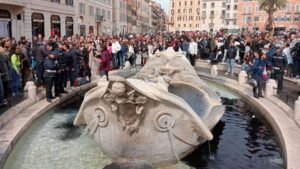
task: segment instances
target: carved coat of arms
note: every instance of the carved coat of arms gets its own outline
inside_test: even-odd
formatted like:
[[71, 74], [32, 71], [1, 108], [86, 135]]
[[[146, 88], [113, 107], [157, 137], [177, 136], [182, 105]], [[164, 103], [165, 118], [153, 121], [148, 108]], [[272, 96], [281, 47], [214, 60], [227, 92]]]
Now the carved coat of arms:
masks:
[[124, 131], [126, 131], [131, 136], [134, 132], [138, 132], [140, 126], [144, 117], [144, 105], [147, 101], [147, 98], [143, 96], [139, 96], [139, 94], [134, 90], [126, 91], [126, 87], [124, 83], [125, 82], [114, 82], [107, 92], [104, 96], [104, 100], [110, 103], [110, 104], [112, 111], [117, 113], [118, 117], [118, 119]]

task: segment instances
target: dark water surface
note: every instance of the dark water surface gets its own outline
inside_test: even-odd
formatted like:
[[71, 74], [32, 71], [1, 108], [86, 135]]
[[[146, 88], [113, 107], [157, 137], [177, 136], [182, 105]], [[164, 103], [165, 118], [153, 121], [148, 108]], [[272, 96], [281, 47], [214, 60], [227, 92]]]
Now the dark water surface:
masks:
[[281, 151], [271, 128], [263, 118], [251, 110], [249, 106], [239, 99], [234, 99], [222, 98], [223, 105], [226, 105], [226, 111], [222, 119], [213, 130], [214, 139], [210, 142], [211, 148], [211, 154], [210, 156], [208, 143], [201, 145], [197, 150], [187, 157], [183, 159], [184, 162], [193, 167], [199, 169], [280, 169], [284, 168], [282, 162]]

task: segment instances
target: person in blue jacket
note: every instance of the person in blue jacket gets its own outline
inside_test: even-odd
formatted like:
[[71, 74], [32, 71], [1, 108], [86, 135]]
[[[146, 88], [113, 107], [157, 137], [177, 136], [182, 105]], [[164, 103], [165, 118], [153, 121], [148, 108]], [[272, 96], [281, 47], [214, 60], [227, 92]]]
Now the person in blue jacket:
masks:
[[[47, 55], [49, 56], [45, 58], [44, 66], [45, 70], [43, 75], [46, 83], [46, 95], [47, 101], [51, 103], [54, 98], [52, 94], [52, 89], [54, 85], [57, 73], [59, 66], [58, 62], [52, 52]], [[58, 95], [58, 89], [56, 85], [55, 88], [55, 95]]]
[[267, 57], [266, 52], [263, 51], [259, 53], [259, 58], [256, 58], [253, 65], [252, 70], [252, 78], [256, 80], [257, 84], [257, 85], [253, 87], [253, 94], [255, 98], [263, 97], [262, 90], [262, 86], [264, 81], [267, 80], [266, 75], [264, 75], [264, 71], [268, 65], [269, 66], [272, 67], [270, 63], [270, 62], [267, 61], [266, 58]]

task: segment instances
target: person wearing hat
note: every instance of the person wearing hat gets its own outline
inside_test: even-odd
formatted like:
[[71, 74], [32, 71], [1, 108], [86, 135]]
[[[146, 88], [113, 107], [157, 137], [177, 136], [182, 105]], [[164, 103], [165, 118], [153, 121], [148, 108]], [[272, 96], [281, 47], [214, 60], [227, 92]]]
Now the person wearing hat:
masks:
[[283, 82], [284, 72], [286, 68], [286, 63], [287, 63], [284, 57], [283, 56], [282, 51], [280, 47], [280, 45], [275, 45], [276, 51], [273, 57], [272, 58], [272, 64], [274, 71], [274, 75], [273, 73], [272, 78], [276, 80], [278, 85], [277, 91], [281, 91], [283, 87]]
[[[48, 102], [51, 103], [54, 98], [52, 94], [52, 89], [55, 83], [55, 82], [57, 71], [59, 67], [58, 61], [56, 60], [55, 56], [51, 51], [46, 58], [44, 64], [44, 66], [45, 70], [43, 75], [45, 80], [46, 86], [46, 97]], [[55, 84], [55, 95], [58, 96], [59, 94], [57, 86]]]

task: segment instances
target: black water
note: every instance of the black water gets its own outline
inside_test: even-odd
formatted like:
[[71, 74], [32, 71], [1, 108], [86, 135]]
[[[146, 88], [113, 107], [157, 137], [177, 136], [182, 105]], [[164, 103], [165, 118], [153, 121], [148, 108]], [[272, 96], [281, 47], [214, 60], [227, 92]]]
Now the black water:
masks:
[[284, 168], [283, 165], [280, 149], [273, 132], [271, 128], [263, 118], [253, 111], [249, 105], [238, 99], [234, 99], [222, 98], [222, 102], [226, 107], [226, 111], [223, 117], [213, 130], [214, 139], [210, 142], [211, 146], [211, 154], [210, 156], [208, 143], [203, 144], [195, 151], [182, 160], [189, 165], [197, 169], [280, 169]]

